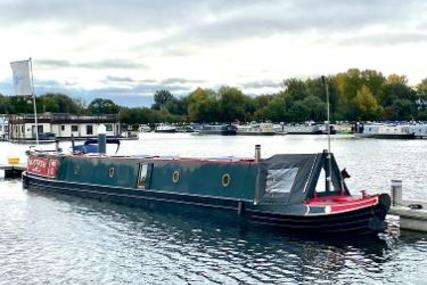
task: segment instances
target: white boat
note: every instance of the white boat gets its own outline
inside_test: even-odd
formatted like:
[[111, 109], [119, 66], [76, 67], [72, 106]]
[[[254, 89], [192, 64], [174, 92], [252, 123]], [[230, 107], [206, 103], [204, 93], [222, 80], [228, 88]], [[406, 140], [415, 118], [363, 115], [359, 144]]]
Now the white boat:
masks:
[[247, 125], [242, 125], [238, 126], [237, 133], [239, 135], [275, 135], [276, 133], [273, 127], [273, 123], [257, 123], [253, 122]]
[[160, 133], [174, 133], [176, 132], [176, 128], [177, 127], [166, 124], [162, 124], [158, 125], [155, 129], [155, 132]]
[[394, 125], [378, 123], [373, 123], [371, 124], [364, 124], [362, 133], [356, 133], [353, 135], [357, 138], [370, 138], [391, 139], [415, 139], [415, 134], [409, 125]]
[[139, 126], [139, 132], [151, 132], [151, 129], [149, 125], [147, 124], [142, 124], [140, 125]]
[[427, 138], [427, 124], [425, 123], [419, 123], [417, 124], [413, 124], [409, 126], [410, 129], [414, 134], [416, 138]]
[[283, 131], [288, 134], [321, 134], [323, 133], [320, 125], [312, 123], [307, 123], [305, 124], [298, 124], [284, 125]]

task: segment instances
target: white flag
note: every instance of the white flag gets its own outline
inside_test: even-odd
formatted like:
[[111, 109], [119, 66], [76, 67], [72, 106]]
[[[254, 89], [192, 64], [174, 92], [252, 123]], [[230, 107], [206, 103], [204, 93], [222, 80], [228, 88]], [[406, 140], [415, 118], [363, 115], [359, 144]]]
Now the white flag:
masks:
[[15, 95], [33, 95], [33, 93], [30, 75], [30, 62], [29, 60], [25, 60], [23, 61], [19, 61], [11, 62], [10, 64], [12, 69]]

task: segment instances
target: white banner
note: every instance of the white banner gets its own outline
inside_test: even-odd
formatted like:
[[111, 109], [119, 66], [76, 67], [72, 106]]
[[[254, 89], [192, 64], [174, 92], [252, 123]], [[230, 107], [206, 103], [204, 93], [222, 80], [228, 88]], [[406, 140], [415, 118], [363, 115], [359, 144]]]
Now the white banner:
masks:
[[25, 61], [21, 61], [11, 62], [10, 64], [12, 69], [15, 95], [19, 95], [23, 96], [24, 95], [33, 95], [32, 85], [30, 75], [30, 61], [28, 60], [23, 60]]

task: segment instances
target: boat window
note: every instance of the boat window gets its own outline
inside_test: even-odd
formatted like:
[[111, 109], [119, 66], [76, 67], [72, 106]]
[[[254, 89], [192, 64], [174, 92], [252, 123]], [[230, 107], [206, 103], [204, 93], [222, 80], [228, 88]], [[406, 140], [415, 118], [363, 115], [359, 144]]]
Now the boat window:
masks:
[[[315, 192], [318, 193], [322, 193], [326, 192], [326, 173], [324, 169], [323, 167], [320, 174], [316, 185]], [[330, 187], [330, 191], [333, 192], [335, 191], [334, 185], [331, 180]]]
[[93, 126], [91, 125], [86, 125], [86, 134], [88, 135], [92, 135], [93, 133]]
[[147, 185], [146, 184], [148, 173], [148, 164], [141, 164], [140, 169], [138, 183], [138, 188], [140, 188], [145, 189]]
[[227, 173], [223, 175], [222, 178], [222, 186], [224, 187], [228, 187], [231, 181], [231, 177], [230, 174]]
[[175, 170], [172, 175], [172, 180], [174, 183], [178, 183], [178, 182], [180, 178], [180, 172], [177, 170]]
[[289, 193], [291, 190], [295, 180], [298, 170], [298, 168], [287, 168], [285, 169], [272, 169], [268, 170], [266, 182], [266, 193]]
[[115, 172], [115, 168], [114, 167], [110, 167], [108, 173], [108, 174], [110, 178], [114, 177]]

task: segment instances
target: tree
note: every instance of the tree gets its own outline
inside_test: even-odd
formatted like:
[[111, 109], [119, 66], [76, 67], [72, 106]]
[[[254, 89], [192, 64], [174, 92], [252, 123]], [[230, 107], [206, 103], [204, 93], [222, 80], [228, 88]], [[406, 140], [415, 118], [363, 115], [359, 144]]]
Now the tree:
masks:
[[154, 96], [154, 100], [155, 102], [152, 107], [154, 109], [160, 110], [161, 107], [174, 98], [170, 91], [162, 89], [155, 92]]
[[215, 92], [211, 90], [207, 89], [198, 88], [188, 95], [188, 101], [188, 108], [187, 106], [188, 119], [193, 122], [214, 122], [219, 119], [218, 110], [218, 104]]
[[287, 121], [286, 103], [285, 98], [284, 96], [275, 95], [273, 98], [268, 104], [265, 111], [267, 119], [272, 121], [274, 122], [278, 122]]
[[356, 112], [355, 117], [359, 120], [375, 120], [381, 117], [382, 113], [382, 109], [379, 105], [376, 99], [371, 92], [367, 86], [363, 85], [359, 91], [354, 99], [354, 103]]
[[[422, 117], [426, 117], [425, 116], [424, 108], [425, 110], [427, 106], [427, 78], [424, 78], [416, 87], [416, 93], [417, 101], [416, 101], [418, 109], [422, 111], [423, 113]], [[419, 118], [421, 116], [420, 114]]]
[[79, 114], [84, 112], [84, 106], [81, 101], [72, 98], [64, 94], [58, 93], [47, 93], [37, 97], [37, 108], [39, 112], [47, 112], [64, 113]]
[[391, 112], [392, 116], [391, 115], [390, 119], [399, 120], [410, 120], [414, 119], [417, 109], [416, 103], [414, 101], [406, 99], [396, 99], [391, 106], [392, 114]]
[[251, 115], [249, 111], [250, 103], [250, 99], [242, 93], [239, 89], [231, 87], [221, 87], [218, 92], [219, 97], [219, 101], [218, 103], [219, 107], [219, 111], [220, 117], [222, 122], [231, 122], [236, 120], [241, 121], [245, 121], [250, 120]]
[[187, 112], [188, 102], [188, 97], [178, 98], [173, 97], [165, 103], [160, 109], [164, 108], [169, 112], [172, 114], [180, 115], [184, 115], [185, 116]]
[[8, 97], [4, 96], [0, 93], [0, 114], [4, 114], [9, 113], [10, 110], [8, 109], [10, 108], [9, 103]]
[[426, 78], [422, 80], [416, 87], [417, 96], [425, 100], [427, 100], [427, 78]]
[[389, 106], [393, 105], [393, 102], [399, 99], [406, 99], [411, 101], [415, 101], [417, 99], [416, 92], [410, 87], [404, 83], [400, 81], [392, 80], [394, 81], [387, 81], [383, 88], [383, 95], [381, 98], [381, 102], [380, 100], [382, 106]]
[[108, 114], [115, 114], [119, 113], [120, 109], [121, 108], [112, 101], [112, 100], [108, 99], [96, 98], [89, 104], [88, 109], [90, 113], [95, 115]]

